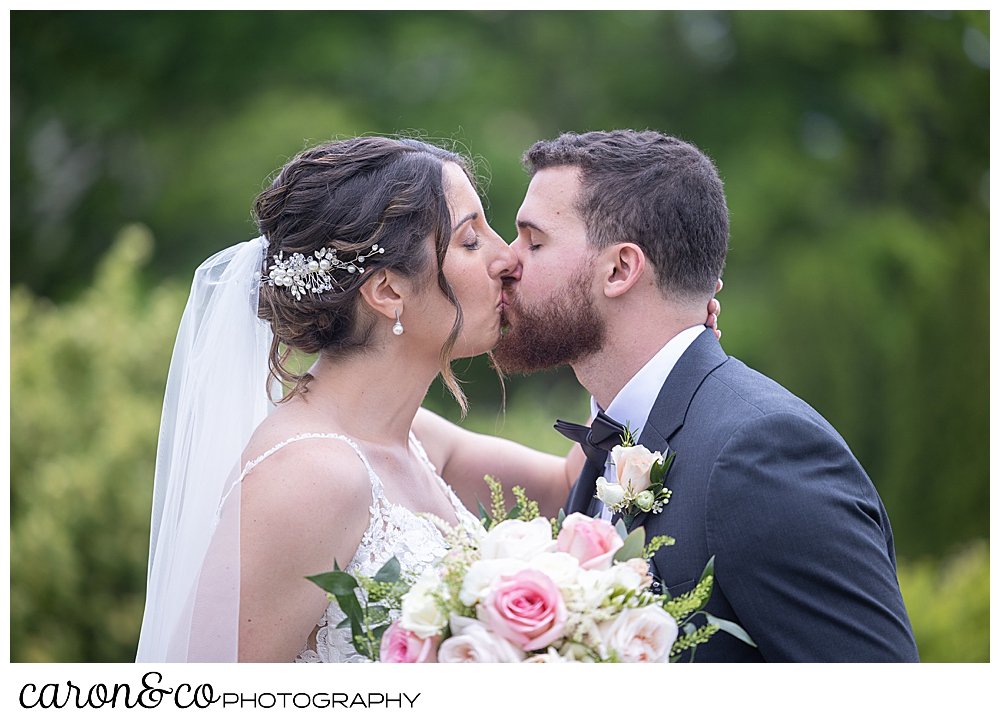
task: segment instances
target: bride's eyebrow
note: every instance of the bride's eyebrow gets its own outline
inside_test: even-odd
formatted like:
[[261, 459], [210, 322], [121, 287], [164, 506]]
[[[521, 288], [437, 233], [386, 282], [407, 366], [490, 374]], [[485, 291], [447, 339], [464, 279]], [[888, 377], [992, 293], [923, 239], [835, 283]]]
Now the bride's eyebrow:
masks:
[[461, 227], [469, 221], [477, 219], [479, 215], [477, 211], [469, 214], [462, 219], [460, 221], [453, 225], [453, 233], [457, 233]]

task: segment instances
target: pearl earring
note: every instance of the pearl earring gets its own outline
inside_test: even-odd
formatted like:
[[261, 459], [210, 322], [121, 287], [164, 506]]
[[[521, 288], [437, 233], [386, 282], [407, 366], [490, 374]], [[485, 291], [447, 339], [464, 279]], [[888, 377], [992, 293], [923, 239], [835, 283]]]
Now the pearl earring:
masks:
[[404, 329], [400, 321], [400, 310], [396, 309], [395, 312], [396, 318], [396, 322], [392, 328], [392, 333], [398, 336], [403, 333]]

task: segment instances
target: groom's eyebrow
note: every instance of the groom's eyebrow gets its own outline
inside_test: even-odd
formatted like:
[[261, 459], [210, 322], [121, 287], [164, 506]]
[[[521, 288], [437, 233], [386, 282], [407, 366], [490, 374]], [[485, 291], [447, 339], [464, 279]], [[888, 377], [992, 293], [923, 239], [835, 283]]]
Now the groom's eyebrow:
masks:
[[545, 231], [536, 224], [530, 221], [522, 220], [518, 220], [516, 223], [518, 229], [529, 228], [527, 229], [532, 229], [540, 233], [545, 234]]

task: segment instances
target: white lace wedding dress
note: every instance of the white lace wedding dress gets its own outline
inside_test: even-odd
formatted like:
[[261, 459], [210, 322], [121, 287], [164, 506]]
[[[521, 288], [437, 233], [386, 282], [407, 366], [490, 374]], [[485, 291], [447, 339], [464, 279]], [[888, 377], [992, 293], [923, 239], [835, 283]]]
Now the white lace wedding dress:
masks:
[[[390, 503], [385, 497], [382, 483], [358, 445], [348, 437], [336, 434], [304, 433], [281, 443], [247, 464], [242, 473], [241, 480], [259, 463], [286, 445], [304, 439], [324, 438], [341, 440], [351, 446], [361, 459], [368, 472], [372, 488], [372, 504], [370, 508], [370, 523], [353, 558], [343, 570], [371, 577], [394, 555], [399, 561], [402, 571], [416, 573], [440, 559], [447, 550], [443, 535], [433, 523], [404, 507]], [[336, 627], [345, 617], [337, 603], [332, 601], [294, 662], [307, 663], [370, 662], [366, 658], [356, 653], [350, 640], [350, 629]], [[475, 527], [481, 523], [462, 503], [451, 488], [438, 474], [419, 441], [410, 431], [410, 441], [418, 456], [430, 469], [451, 501], [460, 524]]]

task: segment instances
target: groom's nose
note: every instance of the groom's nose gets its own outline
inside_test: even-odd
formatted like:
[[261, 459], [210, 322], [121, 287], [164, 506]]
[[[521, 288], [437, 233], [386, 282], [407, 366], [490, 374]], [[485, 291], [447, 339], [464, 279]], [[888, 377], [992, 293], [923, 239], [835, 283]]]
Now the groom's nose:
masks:
[[519, 281], [521, 279], [522, 271], [522, 266], [519, 259], [515, 258], [515, 262], [512, 266], [502, 277], [503, 284], [508, 284]]

